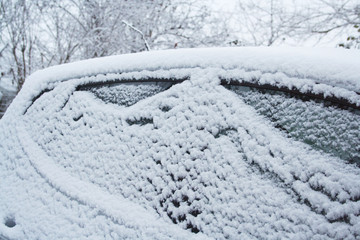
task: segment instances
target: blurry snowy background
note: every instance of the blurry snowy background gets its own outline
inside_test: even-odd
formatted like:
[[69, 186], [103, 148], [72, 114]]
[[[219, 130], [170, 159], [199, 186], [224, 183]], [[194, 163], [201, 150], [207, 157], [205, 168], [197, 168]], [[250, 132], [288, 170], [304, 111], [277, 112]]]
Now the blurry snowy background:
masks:
[[359, 50], [360, 46], [360, 0], [197, 0], [63, 0], [0, 0], [0, 118], [13, 97], [20, 89], [27, 76], [37, 70], [50, 66], [90, 58], [151, 50], [196, 47], [229, 46], [235, 47], [248, 46], [277, 46], [340, 47]]

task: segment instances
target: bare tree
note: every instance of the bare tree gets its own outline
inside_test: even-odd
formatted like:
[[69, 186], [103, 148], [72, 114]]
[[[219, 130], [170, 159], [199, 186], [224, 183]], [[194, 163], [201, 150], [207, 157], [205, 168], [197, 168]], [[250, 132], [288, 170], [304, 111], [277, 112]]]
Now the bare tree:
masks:
[[314, 0], [310, 1], [302, 0], [271, 0], [267, 1], [251, 0], [242, 0], [238, 2], [238, 8], [235, 20], [237, 28], [237, 33], [238, 39], [236, 43], [240, 42], [244, 45], [278, 45], [289, 39], [294, 42], [301, 43], [311, 38], [318, 41], [335, 36], [338, 40], [340, 36], [347, 34], [347, 46], [358, 46], [359, 42], [360, 10], [360, 2], [357, 0]]
[[77, 25], [73, 23], [73, 19], [68, 14], [63, 11], [59, 11], [59, 9], [55, 2], [44, 2], [40, 2], [46, 4], [37, 5], [38, 11], [42, 14], [41, 23], [41, 27], [38, 28], [38, 40], [36, 45], [38, 68], [42, 68], [57, 64], [67, 63], [72, 60], [76, 60], [76, 56], [79, 45], [78, 29]]
[[300, 14], [295, 1], [273, 0], [266, 1], [250, 0], [238, 1], [238, 14], [236, 15], [237, 31], [241, 42], [246, 45], [265, 45], [270, 46], [276, 43], [280, 43], [288, 37], [292, 37], [301, 24], [301, 19], [297, 18]]
[[[87, 58], [111, 55], [124, 53], [145, 51], [151, 48], [157, 49], [172, 48], [176, 44], [181, 47], [192, 47], [202, 45], [214, 45], [223, 41], [225, 34], [223, 34], [226, 28], [220, 28], [210, 31], [207, 29], [211, 24], [216, 25], [212, 22], [210, 11], [205, 5], [193, 0], [184, 1], [180, 0], [173, 1], [167, 0], [148, 0], [142, 1], [138, 0], [128, 1], [102, 0], [69, 0], [56, 3], [59, 9], [68, 15], [73, 20], [73, 24], [77, 25], [79, 48], [82, 58]], [[217, 29], [223, 29], [221, 32]]]
[[327, 34], [347, 35], [347, 40], [345, 43], [341, 43], [338, 45], [348, 48], [360, 48], [360, 2], [356, 0], [318, 0], [311, 8], [311, 13], [309, 17], [308, 27], [311, 33], [319, 35], [319, 37], [323, 37], [329, 35]]
[[32, 57], [36, 38], [33, 31], [33, 26], [34, 17], [33, 6], [30, 1], [22, 0], [14, 1], [8, 0], [1, 3], [1, 13], [2, 17], [6, 23], [2, 30], [1, 44], [9, 48], [9, 54], [2, 57], [8, 57], [11, 72], [19, 90], [20, 90], [25, 80], [25, 77], [32, 71], [33, 61]]
[[20, 89], [26, 77], [34, 70], [57, 64], [65, 63], [76, 60], [126, 53], [145, 51], [150, 49], [164, 49], [178, 47], [213, 46], [224, 43], [227, 36], [227, 28], [212, 17], [210, 10], [204, 3], [194, 0], [135, 0], [129, 1], [107, 0], [1, 0], [0, 5], [0, 57], [1, 67], [6, 73], [11, 72], [12, 77]]

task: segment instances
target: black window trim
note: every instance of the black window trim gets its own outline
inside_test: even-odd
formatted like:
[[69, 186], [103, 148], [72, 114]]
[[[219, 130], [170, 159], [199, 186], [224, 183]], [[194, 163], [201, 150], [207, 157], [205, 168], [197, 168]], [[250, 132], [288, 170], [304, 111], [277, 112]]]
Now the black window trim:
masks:
[[144, 83], [159, 82], [168, 83], [172, 83], [177, 84], [190, 79], [190, 77], [176, 78], [161, 78], [147, 77], [149, 78], [139, 79], [131, 79], [127, 80], [121, 79], [116, 79], [108, 81], [100, 82], [94, 82], [90, 83], [82, 84], [76, 87], [76, 91], [80, 91], [85, 90], [88, 88], [94, 87], [109, 86], [118, 85], [124, 83], [140, 83], [138, 84]]
[[[333, 105], [345, 109], [349, 107], [360, 111], [360, 105], [351, 102], [347, 99], [343, 98], [338, 98], [334, 96], [326, 96], [321, 93], [317, 94], [309, 91], [304, 93], [299, 90], [295, 88], [288, 88], [284, 86], [276, 86], [268, 84], [262, 84], [241, 80], [243, 79], [229, 79], [219, 76], [220, 84], [224, 86], [229, 85], [241, 86], [255, 88], [259, 89], [270, 90], [288, 93], [294, 95], [307, 97], [311, 99], [316, 99], [330, 102]], [[82, 84], [76, 87], [75, 91], [80, 91], [90, 87], [108, 86], [117, 85], [123, 83], [162, 82], [167, 82], [176, 84], [190, 79], [190, 75], [185, 77], [177, 78], [161, 78], [149, 77], [142, 79], [126, 79], [118, 78], [110, 80], [98, 82], [94, 82]], [[34, 103], [37, 100], [45, 93], [50, 91], [53, 89], [45, 89], [32, 99], [31, 103], [25, 110], [23, 114], [24, 116], [28, 110]], [[355, 92], [359, 97], [360, 99], [360, 93]]]
[[[191, 77], [187, 76], [186, 77], [178, 78], [159, 78], [149, 77], [142, 79], [135, 79], [135, 78], [127, 80], [125, 79], [116, 78], [111, 80], [81, 84], [76, 87], [75, 91], [81, 91], [86, 90], [86, 88], [105, 86], [109, 86], [116, 85], [124, 83], [138, 83], [157, 82], [172, 83], [177, 84], [190, 79], [190, 78]], [[25, 110], [23, 114], [24, 115], [25, 115], [30, 107], [44, 94], [53, 90], [53, 88], [46, 88], [33, 98], [30, 104]]]
[[[319, 94], [315, 93], [309, 91], [304, 93], [299, 90], [295, 88], [291, 88], [291, 89], [284, 86], [276, 86], [268, 84], [262, 84], [251, 82], [240, 80], [228, 79], [220, 77], [221, 85], [226, 86], [226, 85], [230, 85], [248, 87], [260, 89], [269, 90], [287, 93], [297, 96], [304, 96], [310, 99], [315, 100], [321, 100], [329, 102], [332, 105], [345, 109], [349, 107], [358, 110], [360, 110], [360, 105], [356, 105], [356, 104], [351, 102], [347, 99], [343, 98], [338, 98], [334, 96], [325, 96], [324, 94], [320, 93]], [[355, 92], [359, 97], [360, 98], [360, 93], [356, 92]]]

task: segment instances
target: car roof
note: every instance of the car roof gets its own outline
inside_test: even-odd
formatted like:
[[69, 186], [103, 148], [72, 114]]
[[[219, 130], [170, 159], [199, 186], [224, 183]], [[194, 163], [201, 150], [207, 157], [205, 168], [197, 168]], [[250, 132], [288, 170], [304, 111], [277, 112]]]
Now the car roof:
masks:
[[[231, 48], [213, 48], [183, 49], [156, 51], [128, 54], [85, 60], [51, 67], [35, 72], [27, 78], [23, 87], [25, 90], [20, 92], [19, 99], [15, 99], [15, 103], [21, 101], [17, 105], [28, 106], [41, 92], [50, 90], [58, 83], [73, 79], [101, 75], [120, 74], [130, 72], [139, 72], [136, 78], [141, 80], [142, 73], [146, 79], [147, 71], [172, 70], [172, 76], [184, 76], [183, 69], [196, 69], [217, 68], [220, 76], [226, 80], [246, 81], [262, 85], [266, 84], [280, 87], [293, 88], [302, 92], [310, 92], [343, 99], [356, 106], [360, 107], [360, 72], [358, 68], [360, 64], [360, 52], [343, 49], [325, 48], [257, 47], [236, 47]], [[88, 81], [95, 82], [104, 80], [104, 78], [94, 78]]]
[[249, 71], [259, 70], [263, 73], [282, 73], [290, 77], [314, 79], [319, 82], [360, 92], [360, 86], [358, 66], [360, 65], [360, 53], [357, 51], [350, 51], [345, 49], [323, 48], [253, 47], [239, 47], [237, 48], [210, 48], [188, 49], [168, 50], [136, 53], [92, 59], [51, 67], [37, 72], [30, 76], [28, 81], [45, 81], [49, 82], [56, 81], [62, 81], [71, 78], [94, 75], [102, 73], [112, 73], [147, 70], [202, 67], [200, 68], [217, 67], [228, 69], [240, 68]]

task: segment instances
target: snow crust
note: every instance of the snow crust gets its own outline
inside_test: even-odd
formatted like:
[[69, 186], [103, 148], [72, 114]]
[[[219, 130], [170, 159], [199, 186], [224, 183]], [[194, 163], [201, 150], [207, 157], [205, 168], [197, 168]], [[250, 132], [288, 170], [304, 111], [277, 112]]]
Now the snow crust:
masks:
[[[360, 169], [333, 154], [318, 150], [295, 138], [290, 138], [259, 113], [268, 105], [248, 104], [259, 96], [250, 95], [245, 98], [221, 85], [219, 77], [230, 79], [262, 81], [275, 84], [286, 84], [345, 96], [355, 102], [359, 100], [354, 90], [359, 89], [358, 53], [342, 50], [327, 51], [311, 49], [231, 48], [153, 52], [97, 59], [60, 66], [37, 72], [29, 78], [0, 123], [0, 221], [0, 238], [12, 239], [246, 239], [357, 239], [360, 235]], [[127, 90], [134, 93], [130, 102], [107, 101], [106, 94], [114, 94], [113, 90], [102, 89], [99, 96], [94, 88], [85, 89], [80, 87], [92, 83], [134, 80], [139, 81], [145, 79], [188, 79], [165, 90], [150, 85], [115, 85], [116, 93], [125, 98]], [[352, 137], [360, 134], [355, 131], [349, 141], [358, 141]], [[286, 113], [291, 122], [296, 116]], [[15, 226], [9, 227], [9, 220], [16, 222]], [[351, 114], [343, 121], [353, 121]]]

